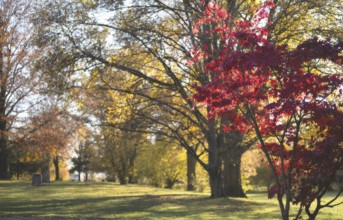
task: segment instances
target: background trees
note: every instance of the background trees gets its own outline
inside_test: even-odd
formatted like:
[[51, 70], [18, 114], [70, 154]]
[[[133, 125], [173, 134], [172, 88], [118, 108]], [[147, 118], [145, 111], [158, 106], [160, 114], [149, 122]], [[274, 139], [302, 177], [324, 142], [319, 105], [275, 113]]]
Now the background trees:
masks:
[[[61, 23], [53, 17], [52, 24], [41, 29], [53, 36], [57, 32], [51, 26], [58, 27], [58, 34], [63, 33], [71, 48], [75, 51], [74, 56], [87, 60], [94, 61], [93, 64], [104, 66], [113, 70], [126, 72], [136, 77], [144, 83], [144, 90], [127, 90], [123, 92], [133, 93], [150, 101], [152, 112], [157, 112], [152, 116], [144, 116], [156, 133], [159, 133], [176, 140], [199, 162], [210, 175], [213, 197], [226, 195], [239, 196], [243, 195], [240, 183], [239, 167], [240, 157], [245, 148], [236, 148], [234, 144], [230, 145], [237, 150], [224, 150], [225, 144], [219, 121], [208, 121], [206, 117], [206, 109], [193, 108], [193, 104], [190, 99], [193, 90], [191, 85], [195, 83], [205, 84], [209, 80], [204, 73], [202, 66], [188, 67], [186, 60], [191, 57], [189, 51], [191, 46], [190, 41], [198, 41], [192, 33], [192, 25], [204, 6], [197, 3], [183, 2], [177, 2], [167, 5], [159, 1], [136, 2], [127, 10], [122, 10], [120, 14], [115, 10], [108, 12], [115, 15], [111, 23], [103, 22], [89, 16], [88, 11], [83, 10], [84, 17], [77, 18], [77, 22], [69, 22], [67, 15], [74, 14], [69, 12], [59, 11], [65, 22]], [[235, 178], [224, 178], [232, 182], [227, 184], [226, 192], [223, 191], [223, 184], [222, 177], [224, 173], [221, 165], [224, 160], [233, 164], [226, 166], [226, 170]], [[116, 44], [112, 46], [97, 37], [93, 38], [97, 33], [109, 33], [116, 37]], [[92, 10], [95, 5], [91, 3], [75, 3], [73, 8], [80, 13], [80, 5], [87, 9]], [[114, 90], [118, 89], [113, 84], [113, 80], [101, 72], [102, 79], [106, 81], [106, 87]], [[80, 36], [76, 29], [88, 29], [86, 35]], [[200, 157], [205, 153], [209, 154], [208, 164]], [[194, 127], [197, 133], [191, 131], [190, 127]], [[222, 153], [231, 151], [226, 156]], [[223, 159], [229, 156], [233, 157], [230, 159]], [[229, 169], [236, 169], [232, 173]], [[60, 7], [52, 7], [58, 10]], [[162, 16], [161, 11], [165, 11]], [[84, 44], [87, 40], [88, 44]]]
[[[212, 82], [213, 74], [207, 75], [205, 66], [218, 56], [223, 46], [213, 32], [218, 24], [210, 23], [199, 29], [197, 36], [193, 32], [194, 23], [202, 16], [202, 12], [211, 2], [207, 1], [196, 2], [184, 1], [165, 2], [154, 0], [141, 2], [143, 1], [122, 2], [118, 4], [102, 3], [95, 1], [71, 1], [61, 2], [50, 1], [41, 5], [38, 15], [49, 18], [43, 22], [38, 20], [36, 24], [39, 29], [41, 44], [48, 44], [55, 53], [44, 57], [44, 63], [55, 64], [52, 69], [58, 71], [51, 77], [52, 81], [61, 79], [52, 86], [59, 85], [63, 88], [78, 86], [79, 75], [72, 73], [83, 72], [85, 77], [92, 76], [91, 72], [97, 70], [97, 76], [102, 82], [101, 88], [133, 95], [150, 103], [144, 107], [145, 113], [140, 112], [140, 117], [151, 127], [150, 131], [177, 141], [194, 159], [209, 173], [212, 197], [229, 196], [243, 196], [240, 173], [241, 156], [257, 139], [253, 136], [245, 136], [234, 131], [229, 134], [222, 132], [226, 119], [213, 116], [212, 120], [207, 120], [207, 114], [211, 111], [211, 107], [203, 108], [196, 107], [190, 98], [194, 92], [194, 84], [200, 86]], [[324, 28], [320, 22], [316, 23], [316, 27], [309, 26], [307, 21], [314, 21], [315, 16], [327, 16], [338, 22], [339, 18], [335, 14], [341, 8], [335, 8], [334, 4], [322, 2], [306, 2], [286, 0], [275, 1], [276, 7], [271, 10], [269, 20], [273, 21], [268, 27], [270, 40], [279, 43], [287, 42], [291, 44], [311, 34], [320, 33], [324, 36], [329, 29], [331, 34], [339, 37], [339, 30], [333, 27]], [[247, 21], [253, 19], [253, 11], [250, 6], [258, 6], [256, 1], [216, 1], [229, 11], [233, 21], [240, 19]], [[207, 52], [211, 55], [191, 67], [186, 62], [196, 54], [191, 54], [192, 46], [208, 45]], [[114, 75], [119, 73], [131, 75], [144, 87], [124, 87], [116, 85]], [[204, 160], [203, 154], [208, 154], [208, 159]], [[333, 12], [324, 14], [324, 9]], [[74, 74], [73, 80], [67, 77]], [[231, 27], [234, 22], [227, 24]], [[154, 114], [145, 114], [149, 111]]]

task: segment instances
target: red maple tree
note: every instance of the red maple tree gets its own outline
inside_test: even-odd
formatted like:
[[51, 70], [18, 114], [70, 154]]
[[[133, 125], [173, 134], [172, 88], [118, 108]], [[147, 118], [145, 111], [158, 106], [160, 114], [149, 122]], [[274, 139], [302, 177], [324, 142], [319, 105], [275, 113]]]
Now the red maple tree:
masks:
[[[222, 49], [214, 54], [214, 49], [207, 45], [192, 51], [193, 57], [192, 62], [205, 62], [205, 69], [211, 77], [211, 82], [205, 86], [197, 87], [197, 92], [194, 96], [195, 101], [210, 108], [209, 118], [214, 116], [225, 117], [228, 121], [225, 127], [225, 131], [236, 130], [245, 133], [253, 133], [258, 137], [260, 147], [264, 153], [273, 175], [275, 184], [269, 188], [269, 197], [277, 196], [283, 220], [289, 219], [290, 203], [301, 204], [296, 218], [300, 218], [303, 208], [310, 219], [314, 219], [321, 208], [337, 206], [334, 202], [341, 193], [342, 189], [335, 198], [323, 205], [321, 199], [327, 191], [334, 179], [336, 171], [343, 168], [343, 113], [336, 107], [342, 104], [342, 98], [343, 78], [341, 73], [325, 73], [318, 70], [310, 64], [314, 61], [324, 63], [328, 69], [335, 69], [330, 67], [338, 67], [341, 71], [343, 43], [315, 38], [303, 42], [294, 49], [290, 49], [287, 45], [276, 45], [268, 40], [268, 21], [269, 11], [273, 6], [273, 2], [267, 2], [257, 9], [255, 17], [250, 21], [239, 21], [233, 22], [227, 12], [212, 1], [207, 6], [202, 18], [197, 22], [194, 28], [196, 34], [200, 28], [206, 27], [208, 35], [220, 40], [223, 45]], [[315, 202], [315, 208], [309, 208]], [[311, 135], [311, 129], [316, 131]]]

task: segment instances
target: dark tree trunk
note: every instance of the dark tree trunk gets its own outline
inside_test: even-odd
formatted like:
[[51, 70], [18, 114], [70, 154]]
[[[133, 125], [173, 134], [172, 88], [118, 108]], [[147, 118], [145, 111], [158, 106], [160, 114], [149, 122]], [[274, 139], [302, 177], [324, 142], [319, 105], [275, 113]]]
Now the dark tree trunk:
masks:
[[7, 138], [6, 133], [5, 135], [7, 129], [6, 110], [6, 105], [7, 83], [7, 75], [4, 69], [3, 54], [3, 45], [0, 41], [0, 179], [5, 180], [10, 179], [9, 164], [9, 152], [7, 148]]
[[83, 181], [88, 182], [88, 172], [85, 172], [85, 180]]
[[166, 179], [166, 184], [165, 188], [170, 189], [172, 189], [176, 182], [176, 177], [175, 179], [171, 179], [170, 178]]
[[138, 183], [137, 179], [134, 175], [130, 174], [128, 177], [128, 183], [130, 184], [134, 184]]
[[[208, 171], [210, 180], [211, 194], [211, 198], [216, 198], [228, 196], [233, 197], [246, 197], [245, 193], [243, 192], [240, 173], [241, 159], [242, 155], [246, 147], [239, 146], [242, 140], [241, 140], [239, 135], [234, 133], [229, 136], [220, 132], [220, 133], [215, 135], [213, 134], [210, 136], [215, 137], [214, 141], [210, 141], [214, 138], [208, 140], [209, 148], [209, 156]], [[233, 144], [228, 144], [229, 140]], [[216, 132], [214, 130], [212, 133]]]
[[78, 181], [81, 182], [81, 171], [79, 169], [78, 174]]
[[217, 170], [211, 170], [213, 171], [209, 171], [209, 177], [211, 192], [211, 198], [217, 198], [224, 197], [222, 182], [221, 172]]
[[225, 197], [223, 190], [222, 174], [221, 159], [222, 146], [220, 142], [218, 136], [217, 138], [215, 121], [214, 120], [209, 122], [209, 126], [208, 143], [209, 147], [208, 148], [208, 167], [209, 179], [211, 191], [211, 198], [216, 198]]
[[170, 179], [168, 179], [166, 180], [166, 184], [165, 188], [168, 189], [172, 189], [172, 188], [174, 184]]
[[135, 162], [137, 154], [137, 149], [138, 147], [135, 143], [134, 145], [134, 149], [133, 147], [131, 154], [130, 152], [129, 160], [128, 177], [128, 182], [129, 184], [133, 184], [138, 182], [137, 179], [134, 174], [133, 169], [135, 165]]
[[234, 152], [228, 152], [224, 160], [223, 182], [223, 190], [225, 195], [231, 197], [246, 197], [245, 193], [243, 192], [241, 178], [241, 161], [242, 153], [240, 152], [232, 153]]
[[194, 191], [196, 188], [196, 162], [197, 162], [193, 155], [192, 156], [191, 152], [187, 151], [187, 190], [190, 191]]
[[59, 157], [57, 154], [53, 160], [55, 171], [55, 181], [60, 181], [59, 166]]
[[122, 185], [126, 185], [127, 183], [126, 179], [126, 175], [124, 173], [120, 173], [118, 176], [119, 180], [119, 183]]
[[6, 141], [4, 140], [0, 140], [0, 180], [6, 180], [10, 179], [9, 166], [9, 159], [8, 161], [9, 153], [7, 152], [6, 145]]

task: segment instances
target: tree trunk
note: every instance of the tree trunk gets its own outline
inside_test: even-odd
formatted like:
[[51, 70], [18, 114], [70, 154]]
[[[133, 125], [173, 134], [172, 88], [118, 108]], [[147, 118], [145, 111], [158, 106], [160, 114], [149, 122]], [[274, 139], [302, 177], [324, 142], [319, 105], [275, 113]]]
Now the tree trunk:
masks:
[[219, 172], [214, 170], [209, 172], [209, 177], [211, 192], [211, 198], [216, 198], [225, 197], [224, 192], [223, 194], [223, 190], [222, 181], [221, 172]]
[[78, 174], [78, 181], [81, 182], [81, 171], [79, 169]]
[[55, 181], [60, 181], [59, 166], [59, 157], [57, 154], [53, 160], [55, 171]]
[[137, 153], [137, 145], [135, 144], [134, 143], [132, 151], [129, 156], [129, 160], [128, 177], [128, 182], [129, 184], [133, 184], [138, 182], [133, 171], [135, 164], [136, 157]]
[[134, 184], [138, 183], [137, 179], [133, 174], [129, 174], [128, 177], [128, 183], [130, 184]]
[[242, 153], [240, 152], [232, 152], [228, 151], [225, 156], [225, 158], [223, 162], [224, 163], [223, 182], [223, 187], [224, 195], [231, 197], [246, 197], [245, 193], [243, 192], [241, 178], [241, 161]]
[[187, 190], [190, 191], [194, 191], [196, 188], [196, 162], [197, 162], [193, 155], [188, 151], [187, 152]]
[[172, 189], [175, 184], [176, 180], [175, 182], [175, 179], [173, 179], [167, 178], [166, 180], [166, 184], [165, 188], [170, 189]]
[[222, 167], [224, 148], [225, 146], [222, 131], [218, 130], [216, 120], [209, 120], [209, 132], [207, 136], [208, 144], [208, 168], [209, 178], [211, 190], [211, 198], [216, 198], [225, 197], [223, 189], [223, 165]]
[[7, 148], [7, 139], [6, 132], [7, 128], [6, 107], [7, 83], [7, 75], [4, 69], [4, 64], [3, 45], [0, 39], [0, 179], [5, 180], [10, 179], [9, 164], [9, 152]]
[[242, 141], [242, 137], [240, 133], [234, 132], [229, 134], [225, 134], [220, 131], [218, 132], [213, 124], [210, 124], [209, 128], [208, 141], [208, 156], [209, 154], [208, 171], [210, 180], [211, 194], [211, 198], [216, 198], [228, 196], [233, 197], [246, 197], [243, 191], [242, 187], [240, 171], [241, 162], [241, 158], [243, 153], [249, 147], [245, 146], [239, 146]]
[[216, 198], [225, 197], [224, 193], [223, 192], [222, 171], [221, 162], [221, 149], [220, 138], [217, 138], [215, 121], [214, 120], [209, 122], [208, 147], [208, 167], [209, 179], [211, 191], [211, 198]]
[[6, 148], [6, 141], [4, 140], [0, 140], [0, 180], [6, 180], [10, 179], [9, 166], [8, 155], [9, 155]]
[[124, 173], [120, 173], [118, 174], [119, 182], [121, 185], [126, 185], [127, 183], [126, 179], [126, 175]]

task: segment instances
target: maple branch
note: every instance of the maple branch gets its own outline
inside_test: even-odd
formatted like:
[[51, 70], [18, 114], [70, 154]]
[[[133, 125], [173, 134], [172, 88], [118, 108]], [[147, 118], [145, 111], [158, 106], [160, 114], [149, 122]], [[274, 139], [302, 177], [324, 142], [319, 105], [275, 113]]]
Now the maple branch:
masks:
[[327, 207], [328, 207], [332, 208], [341, 204], [343, 204], [343, 202], [341, 202], [337, 204], [331, 205], [333, 202], [337, 200], [342, 193], [343, 192], [343, 188], [341, 188], [341, 189], [333, 199], [328, 202], [324, 205], [319, 206], [322, 208]]

